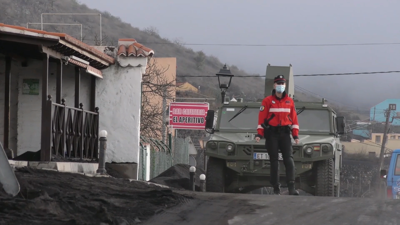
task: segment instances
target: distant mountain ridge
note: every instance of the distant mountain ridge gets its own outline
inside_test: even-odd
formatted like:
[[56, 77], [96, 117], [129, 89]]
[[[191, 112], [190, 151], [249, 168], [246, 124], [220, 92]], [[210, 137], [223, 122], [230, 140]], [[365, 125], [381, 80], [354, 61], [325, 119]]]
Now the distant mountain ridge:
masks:
[[[181, 82], [187, 81], [196, 87], [200, 87], [201, 94], [217, 98], [220, 96], [220, 92], [217, 79], [208, 77], [187, 77], [190, 76], [203, 76], [201, 75], [213, 76], [225, 65], [216, 57], [207, 55], [201, 51], [195, 51], [184, 46], [180, 40], [171, 40], [161, 37], [156, 28], [150, 27], [143, 30], [136, 28], [109, 13], [89, 8], [83, 4], [79, 4], [77, 0], [0, 0], [3, 11], [0, 15], [0, 22], [3, 23], [27, 27], [27, 23], [37, 23], [41, 21], [41, 13], [102, 13], [102, 29], [103, 45], [115, 46], [119, 38], [133, 38], [155, 51], [155, 57], [177, 57], [177, 80]], [[99, 16], [80, 16], [68, 15], [64, 16], [52, 15], [44, 15], [44, 23], [67, 23], [82, 24], [82, 41], [91, 45], [100, 45], [99, 20]], [[260, 78], [254, 77], [245, 78], [241, 77], [234, 77], [231, 86], [228, 91], [230, 97], [243, 98], [246, 100], [255, 100], [263, 97], [264, 89], [264, 80]], [[44, 25], [44, 31], [61, 32], [67, 33], [76, 38], [81, 40], [80, 26]], [[244, 76], [251, 75], [233, 65], [227, 64], [233, 74]], [[296, 95], [300, 101], [313, 100], [318, 99], [308, 95], [297, 91]], [[29, 24], [29, 28], [40, 29], [40, 24]]]

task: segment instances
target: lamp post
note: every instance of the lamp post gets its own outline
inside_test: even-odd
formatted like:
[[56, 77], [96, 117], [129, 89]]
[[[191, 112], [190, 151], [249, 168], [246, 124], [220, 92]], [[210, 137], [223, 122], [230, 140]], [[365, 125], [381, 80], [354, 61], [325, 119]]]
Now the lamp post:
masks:
[[205, 174], [201, 174], [199, 178], [200, 178], [200, 183], [202, 193], [203, 192], [207, 191], [205, 190], [205, 186], [204, 183], [205, 185], [205, 181], [206, 177]]
[[99, 162], [99, 166], [97, 171], [96, 172], [102, 175], [106, 174], [105, 163], [105, 154], [107, 146], [107, 131], [105, 130], [101, 130], [99, 134], [100, 138], [100, 147]]
[[219, 88], [220, 86], [221, 91], [222, 103], [224, 103], [224, 101], [227, 89], [228, 89], [231, 83], [231, 81], [234, 75], [231, 72], [228, 68], [227, 69], [226, 63], [223, 67], [216, 75], [218, 78]]
[[196, 167], [192, 166], [189, 169], [190, 174], [190, 178], [189, 180], [190, 184], [189, 188], [193, 191], [195, 191], [195, 177]]

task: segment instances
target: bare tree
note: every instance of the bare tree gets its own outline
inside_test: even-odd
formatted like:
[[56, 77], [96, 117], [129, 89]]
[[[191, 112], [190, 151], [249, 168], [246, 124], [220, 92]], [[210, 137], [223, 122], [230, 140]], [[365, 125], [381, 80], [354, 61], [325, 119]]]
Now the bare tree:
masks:
[[146, 28], [144, 30], [142, 30], [150, 35], [154, 36], [155, 37], [160, 37], [159, 33], [159, 29], [158, 31], [157, 27], [151, 26]]
[[102, 33], [102, 40], [100, 39], [100, 35], [96, 33], [94, 33], [94, 45], [97, 46], [103, 45], [103, 46], [108, 45], [112, 42], [109, 41], [109, 38], [107, 34]]
[[166, 112], [167, 108], [163, 108], [163, 101], [170, 101], [174, 97], [175, 89], [175, 81], [167, 77], [166, 72], [169, 68], [162, 68], [158, 66], [156, 60], [149, 60], [146, 72], [143, 76], [142, 87], [141, 117], [141, 125], [140, 129], [141, 135], [148, 137], [153, 138], [161, 139], [163, 127], [166, 126], [163, 120], [163, 116]]

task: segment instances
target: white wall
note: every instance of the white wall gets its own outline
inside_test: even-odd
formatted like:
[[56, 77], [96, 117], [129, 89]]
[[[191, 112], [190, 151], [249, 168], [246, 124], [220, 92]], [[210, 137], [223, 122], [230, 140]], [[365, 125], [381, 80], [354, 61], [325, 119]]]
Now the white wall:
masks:
[[[40, 150], [41, 140], [41, 105], [42, 69], [43, 63], [38, 60], [28, 60], [28, 67], [21, 67], [20, 63], [13, 61], [11, 68], [11, 80], [12, 84], [11, 91], [11, 110], [10, 114], [11, 118], [10, 131], [10, 147], [20, 155], [28, 151], [36, 151]], [[75, 74], [73, 66], [63, 66], [63, 90], [62, 98], [66, 98], [66, 104], [70, 106], [74, 106], [75, 86]], [[3, 142], [4, 119], [4, 84], [5, 62], [4, 58], [0, 58], [0, 141]], [[90, 78], [91, 76], [82, 71], [80, 92], [81, 101], [84, 105], [84, 109], [89, 109], [90, 97]], [[22, 86], [24, 78], [30, 78], [39, 79], [39, 95], [22, 95]], [[54, 102], [56, 95], [56, 64], [51, 62], [49, 73], [49, 92]]]
[[138, 163], [140, 127], [141, 84], [143, 69], [147, 63], [146, 59], [134, 58], [130, 58], [127, 63], [131, 65], [143, 65], [143, 67], [131, 67], [133, 66], [121, 67], [117, 63], [107, 69], [103, 70], [103, 80], [98, 80], [96, 84], [97, 97], [96, 98], [96, 104], [99, 108], [100, 116], [100, 130], [107, 130], [108, 134], [107, 141], [106, 162], [128, 163], [131, 162]]
[[26, 79], [28, 78], [39, 79], [39, 90], [41, 90], [42, 85], [41, 74], [43, 62], [42, 64], [41, 61], [36, 61], [30, 60], [27, 67], [15, 66], [11, 68], [12, 72], [12, 77], [18, 77], [18, 91], [19, 89], [18, 98], [18, 109], [17, 116], [18, 114], [17, 123], [18, 123], [17, 130], [18, 135], [17, 148], [17, 155], [21, 155], [27, 151], [36, 151], [40, 150], [41, 136], [41, 92], [39, 92], [39, 95], [22, 95], [22, 82], [24, 78]]
[[[12, 61], [11, 68], [12, 68], [11, 73], [11, 87], [10, 92], [11, 90], [10, 99], [10, 127], [9, 144], [9, 148], [13, 150], [15, 155], [17, 154], [17, 142], [18, 138], [17, 131], [18, 119], [17, 115], [18, 107], [18, 82], [19, 80], [17, 71], [20, 69], [20, 63], [16, 62], [17, 61]], [[0, 61], [0, 140], [3, 144], [4, 138], [4, 112], [5, 86], [5, 57], [1, 54]]]

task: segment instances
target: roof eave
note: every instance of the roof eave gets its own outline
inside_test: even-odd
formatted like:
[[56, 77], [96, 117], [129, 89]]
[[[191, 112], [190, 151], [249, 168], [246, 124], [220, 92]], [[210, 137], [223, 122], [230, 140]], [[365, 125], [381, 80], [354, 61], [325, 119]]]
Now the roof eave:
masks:
[[34, 36], [13, 32], [4, 32], [1, 28], [0, 30], [0, 40], [14, 42], [31, 44], [36, 45], [49, 46], [57, 44], [59, 41], [59, 37], [41, 36]]
[[[103, 69], [115, 63], [115, 59], [100, 51], [66, 34], [62, 33], [56, 33], [41, 31], [36, 30], [27, 28], [21, 28], [16, 26], [8, 25], [0, 23], [0, 40], [10, 41], [14, 42], [31, 44], [45, 46], [57, 51], [60, 44], [72, 50], [72, 52], [77, 52], [82, 55], [92, 59], [97, 62], [94, 66], [98, 69]], [[63, 51], [59, 53], [65, 54]]]
[[115, 59], [112, 57], [88, 45], [83, 45], [81, 44], [82, 42], [68, 35], [65, 35], [65, 37], [61, 37], [61, 40], [63, 40], [68, 43], [73, 45], [87, 52], [108, 63], [109, 64], [113, 64], [115, 63]]

